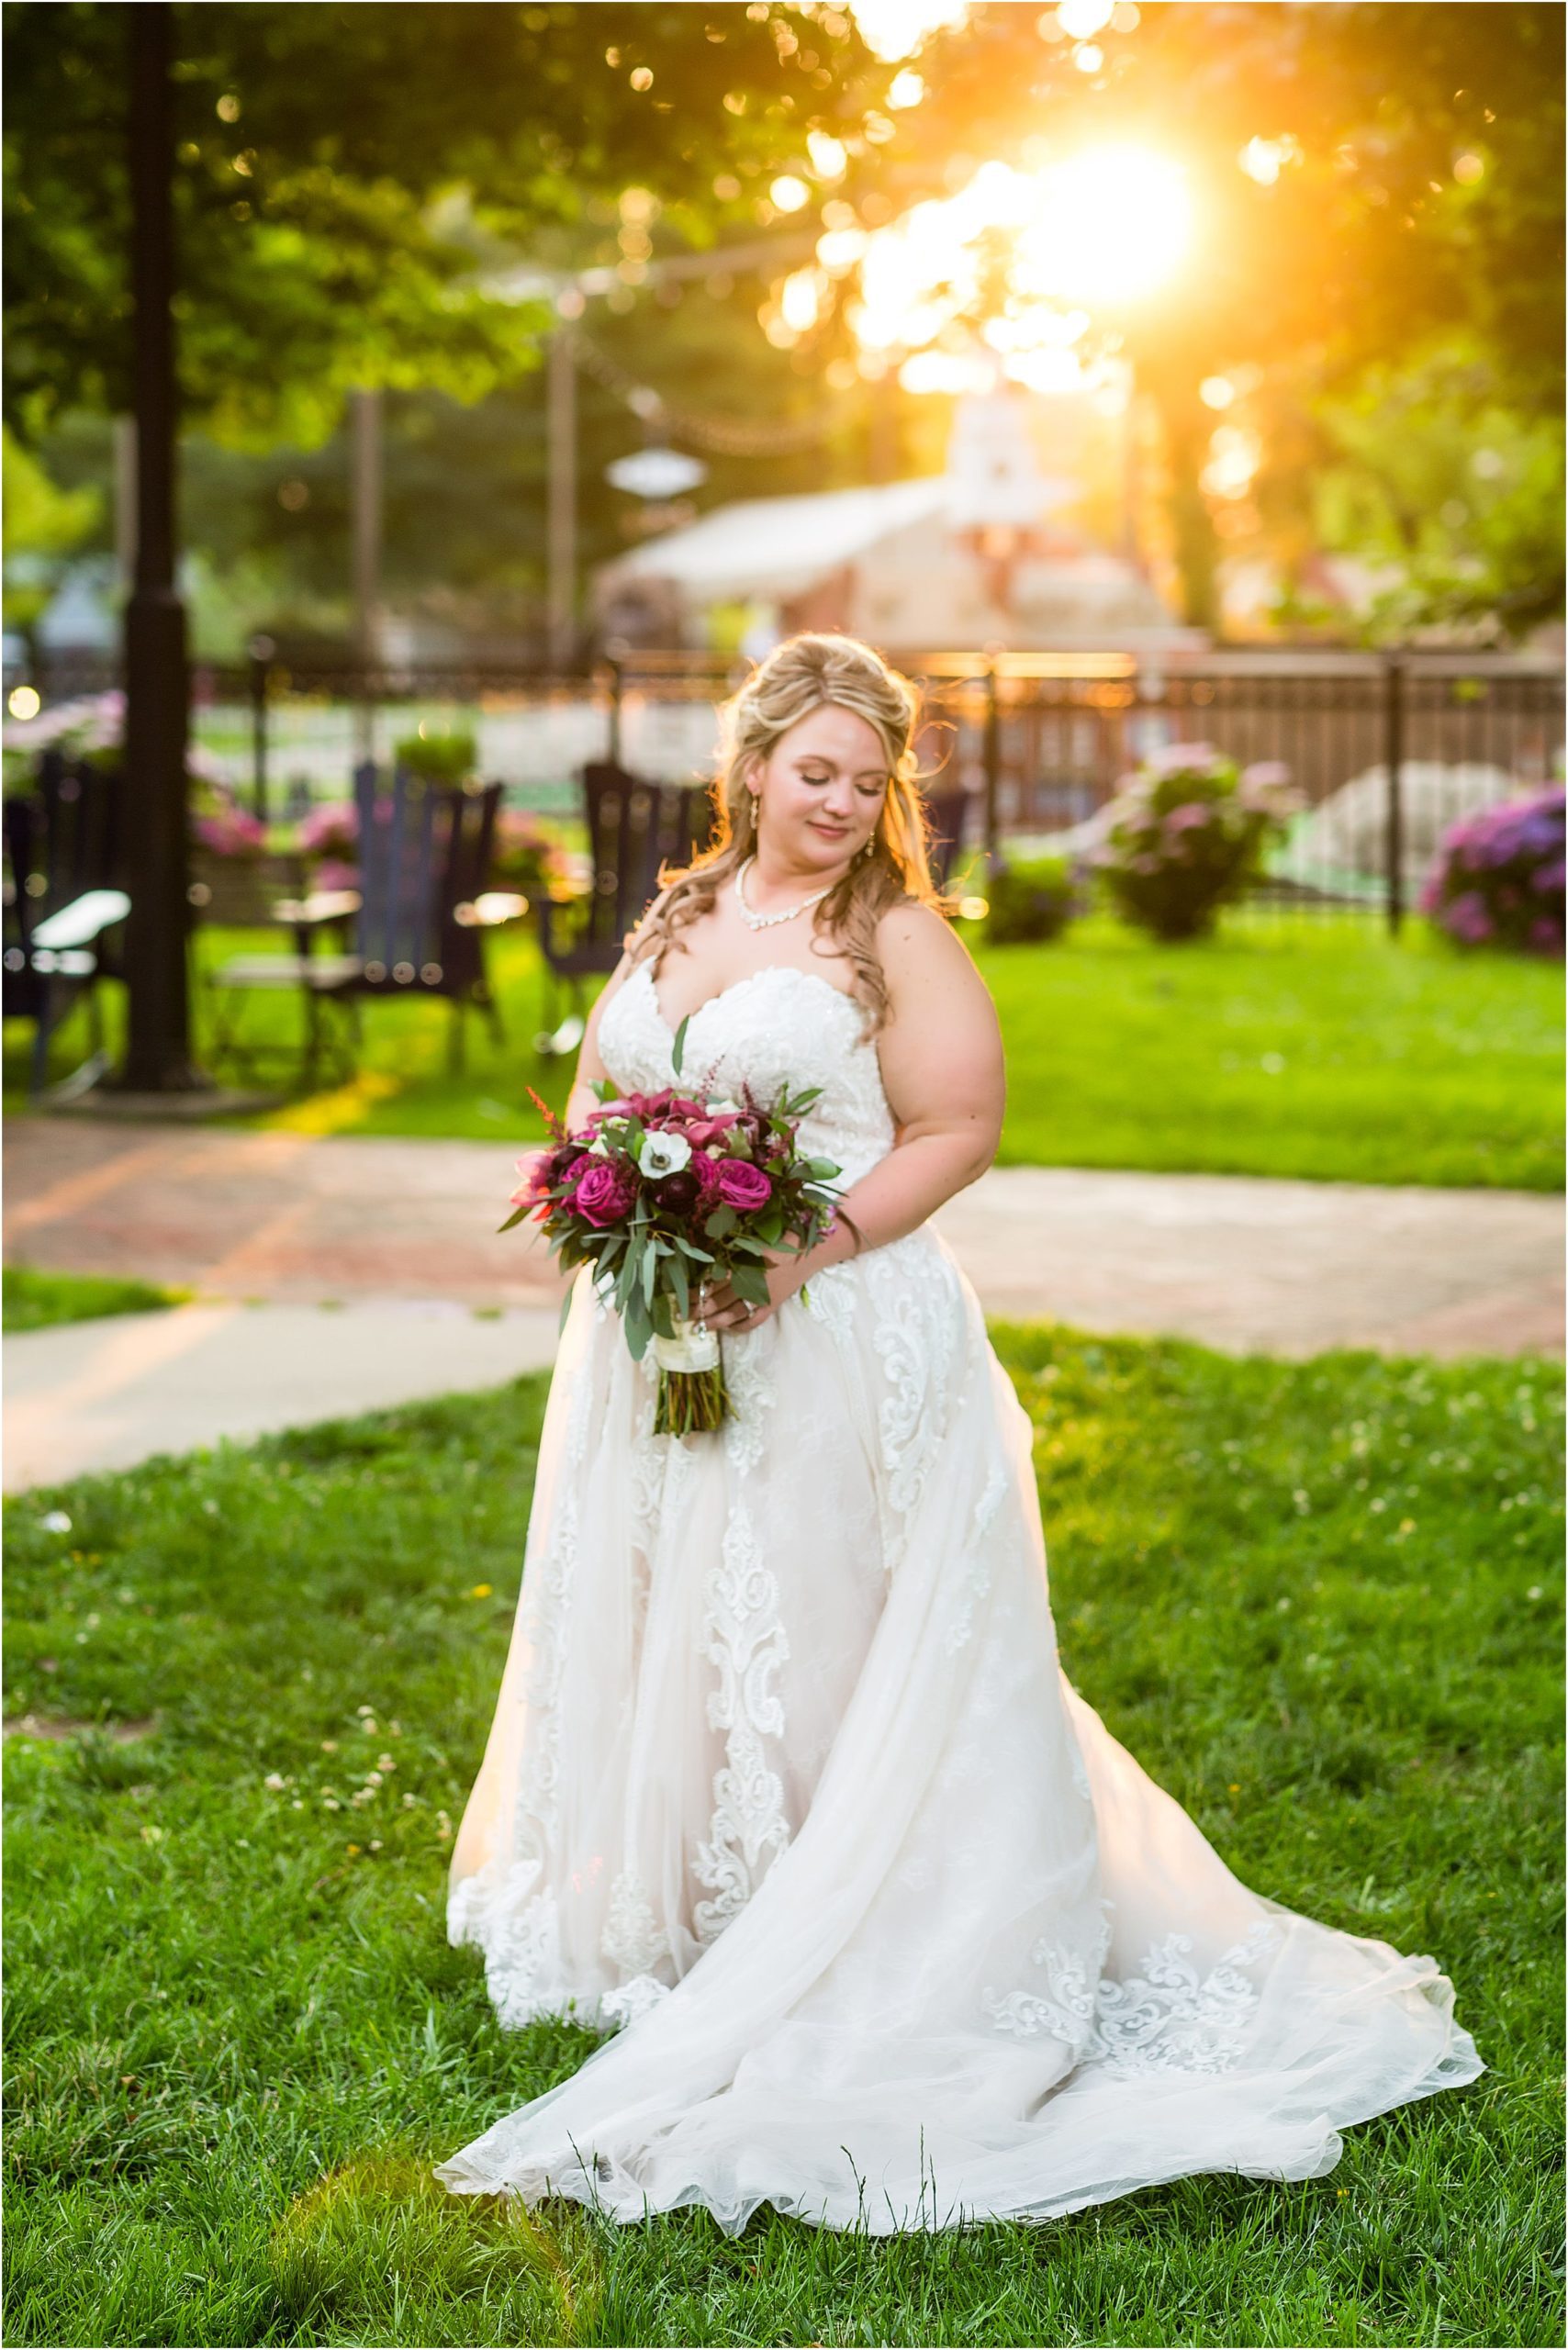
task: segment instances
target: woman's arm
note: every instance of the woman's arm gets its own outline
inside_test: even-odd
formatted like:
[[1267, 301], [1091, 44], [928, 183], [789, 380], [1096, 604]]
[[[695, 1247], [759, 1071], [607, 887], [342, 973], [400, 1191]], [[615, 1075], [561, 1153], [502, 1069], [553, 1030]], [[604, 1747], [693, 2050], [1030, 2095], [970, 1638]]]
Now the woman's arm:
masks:
[[[878, 1040], [883, 1084], [899, 1133], [893, 1149], [842, 1195], [844, 1204], [871, 1248], [902, 1237], [984, 1171], [995, 1157], [1005, 1105], [1005, 1071], [1000, 1027], [992, 1000], [969, 952], [943, 918], [930, 908], [911, 904], [891, 909], [878, 926], [878, 947], [889, 988], [890, 1015]], [[815, 1272], [857, 1254], [862, 1245], [842, 1217], [825, 1239], [801, 1256], [782, 1255], [767, 1272], [774, 1307], [751, 1310], [722, 1284], [706, 1318], [712, 1327], [755, 1326]]]
[[564, 1114], [567, 1129], [577, 1129], [599, 1104], [591, 1088], [594, 1081], [609, 1076], [598, 1046], [599, 1027], [604, 1010], [633, 968], [633, 956], [627, 950], [595, 1001], [588, 1014]]
[[[893, 1150], [844, 1193], [844, 1202], [870, 1248], [884, 1245], [913, 1231], [954, 1194], [976, 1180], [995, 1158], [1005, 1108], [1005, 1069], [1000, 1025], [991, 995], [965, 946], [945, 920], [931, 909], [914, 903], [891, 909], [879, 925], [878, 946], [889, 988], [890, 1013], [879, 1041], [883, 1086], [899, 1132]], [[854, 1234], [842, 1225], [802, 1260], [807, 1272], [857, 1252]]]

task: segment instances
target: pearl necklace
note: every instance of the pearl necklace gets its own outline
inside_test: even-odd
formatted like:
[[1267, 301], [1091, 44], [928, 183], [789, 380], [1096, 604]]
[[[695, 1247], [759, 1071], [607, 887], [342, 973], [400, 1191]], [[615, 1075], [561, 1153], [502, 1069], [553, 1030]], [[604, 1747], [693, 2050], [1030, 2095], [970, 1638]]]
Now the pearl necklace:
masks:
[[735, 873], [734, 890], [743, 918], [753, 931], [773, 926], [794, 918], [824, 898], [836, 884], [833, 882], [783, 912], [763, 914], [756, 913], [747, 902], [744, 884], [745, 875], [755, 860], [755, 856], [748, 856]]

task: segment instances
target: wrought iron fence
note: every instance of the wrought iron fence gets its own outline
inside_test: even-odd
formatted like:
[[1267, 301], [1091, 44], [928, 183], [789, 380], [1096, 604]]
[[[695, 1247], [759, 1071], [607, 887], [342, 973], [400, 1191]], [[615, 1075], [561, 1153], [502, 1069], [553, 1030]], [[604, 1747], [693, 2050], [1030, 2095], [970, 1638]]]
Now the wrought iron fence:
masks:
[[[1562, 672], [1523, 656], [1452, 653], [1330, 654], [1287, 650], [1170, 656], [956, 651], [902, 659], [924, 690], [922, 770], [967, 793], [967, 840], [993, 853], [1081, 845], [1083, 829], [1144, 755], [1177, 741], [1208, 742], [1243, 763], [1279, 762], [1302, 805], [1251, 901], [1258, 907], [1361, 908], [1397, 923], [1414, 899], [1447, 827], [1465, 814], [1562, 776], [1564, 694]], [[576, 676], [490, 662], [361, 668], [289, 664], [260, 651], [246, 666], [193, 669], [193, 736], [226, 764], [260, 814], [297, 814], [316, 800], [346, 798], [356, 756], [386, 756], [405, 734], [462, 728], [475, 733], [481, 772], [504, 783], [511, 804], [564, 814], [577, 811], [577, 770], [589, 759], [610, 757], [645, 775], [678, 781], [711, 772], [718, 704], [748, 667], [698, 655], [628, 652]], [[33, 679], [48, 703], [113, 684], [112, 673], [78, 667]]]

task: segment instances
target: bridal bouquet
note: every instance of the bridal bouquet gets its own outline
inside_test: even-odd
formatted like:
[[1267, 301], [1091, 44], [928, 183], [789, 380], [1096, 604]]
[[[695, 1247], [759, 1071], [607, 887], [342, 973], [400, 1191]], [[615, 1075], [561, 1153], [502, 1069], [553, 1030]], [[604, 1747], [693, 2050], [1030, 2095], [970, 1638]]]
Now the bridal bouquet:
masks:
[[[524, 1173], [503, 1232], [532, 1214], [564, 1268], [591, 1261], [595, 1286], [621, 1314], [631, 1354], [640, 1362], [651, 1347], [659, 1375], [654, 1430], [679, 1436], [719, 1427], [728, 1408], [718, 1334], [700, 1326], [691, 1312], [695, 1291], [727, 1280], [738, 1296], [758, 1306], [769, 1304], [765, 1259], [782, 1249], [806, 1250], [833, 1228], [838, 1164], [801, 1151], [798, 1123], [822, 1089], [784, 1091], [771, 1107], [761, 1105], [746, 1086], [739, 1102], [679, 1092], [618, 1093], [608, 1079], [592, 1087], [601, 1104], [575, 1133], [529, 1088], [552, 1139], [543, 1154], [517, 1163]], [[673, 1065], [679, 1078], [685, 1021], [675, 1037]]]

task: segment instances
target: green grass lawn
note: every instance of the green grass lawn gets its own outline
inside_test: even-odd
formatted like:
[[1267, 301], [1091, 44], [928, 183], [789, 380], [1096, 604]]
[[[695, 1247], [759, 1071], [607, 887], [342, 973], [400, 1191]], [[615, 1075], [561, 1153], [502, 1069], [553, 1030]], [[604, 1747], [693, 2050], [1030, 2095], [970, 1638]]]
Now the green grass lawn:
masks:
[[447, 1947], [442, 1906], [451, 1835], [488, 1730], [514, 1606], [543, 1394], [543, 1379], [33, 1494], [10, 1505], [6, 1709], [95, 1728], [9, 1738], [8, 2341], [18, 2344], [1545, 2344], [1561, 2339], [1560, 1373], [1545, 1361], [1432, 1364], [1342, 1353], [1295, 1365], [1014, 1326], [996, 1337], [1033, 1418], [1063, 1658], [1079, 1685], [1253, 1886], [1336, 1925], [1439, 1956], [1490, 2069], [1478, 2083], [1351, 2130], [1338, 2170], [1303, 2184], [1197, 2177], [1050, 2223], [916, 2240], [825, 2235], [763, 2211], [737, 2241], [689, 2212], [624, 2231], [569, 2206], [528, 2218], [445, 2194], [428, 2166], [572, 2069], [592, 2042], [564, 2024], [499, 2031], [475, 1952]]
[[7, 1265], [3, 1271], [3, 1329], [7, 1333], [37, 1329], [59, 1324], [166, 1307], [183, 1301], [188, 1292], [127, 1279], [49, 1272], [32, 1266]]
[[999, 1006], [1009, 1059], [1009, 1114], [1001, 1154], [1003, 1162], [1155, 1169], [1395, 1183], [1559, 1188], [1562, 1174], [1562, 970], [1551, 965], [1458, 954], [1413, 923], [1399, 945], [1372, 924], [1341, 921], [1235, 922], [1210, 943], [1164, 947], [1109, 920], [1084, 923], [1061, 948], [983, 949], [978, 957]]
[[[1455, 951], [1414, 921], [1398, 945], [1361, 919], [1234, 917], [1214, 941], [1170, 947], [1096, 915], [1053, 946], [988, 948], [975, 927], [964, 927], [1001, 1010], [1009, 1057], [1009, 1104], [1002, 1162], [1222, 1172], [1380, 1182], [1558, 1189], [1562, 1181], [1562, 970], [1551, 965]], [[471, 1019], [467, 1074], [445, 1069], [449, 1007], [432, 1002], [368, 1004], [364, 1050], [355, 1081], [291, 1102], [259, 1123], [303, 1131], [533, 1139], [543, 1131], [526, 1088], [564, 1102], [572, 1063], [539, 1059], [532, 1046], [544, 1007], [532, 936], [521, 930], [489, 942], [509, 1035], [499, 1046]], [[261, 1000], [247, 1007], [248, 1033], [293, 1035], [294, 1002]], [[10, 1023], [6, 1038], [7, 1105], [21, 1107], [27, 1029]], [[207, 959], [265, 938], [228, 933], [202, 941]], [[69, 1034], [56, 1050], [62, 1075], [84, 1047]]]

